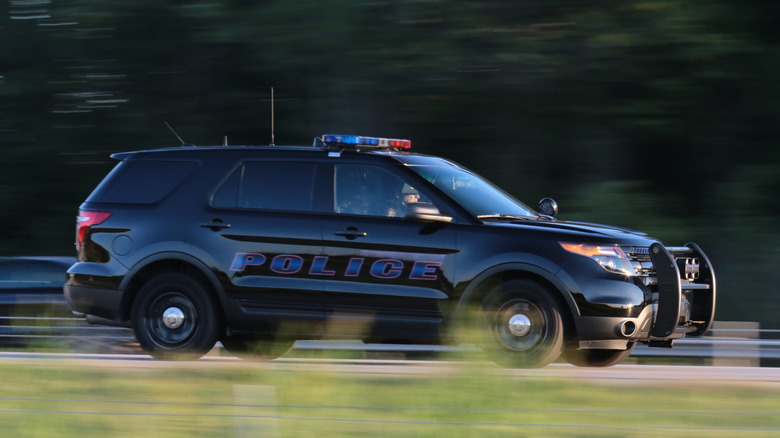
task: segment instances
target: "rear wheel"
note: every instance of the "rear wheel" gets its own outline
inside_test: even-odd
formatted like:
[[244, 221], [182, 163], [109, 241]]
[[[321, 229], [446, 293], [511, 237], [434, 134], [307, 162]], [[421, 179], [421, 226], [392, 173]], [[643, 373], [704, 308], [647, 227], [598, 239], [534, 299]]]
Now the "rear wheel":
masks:
[[483, 346], [497, 363], [510, 366], [533, 368], [545, 366], [555, 360], [561, 353], [563, 342], [563, 326], [558, 305], [550, 291], [538, 283], [528, 280], [513, 280], [497, 287], [489, 293], [482, 303], [483, 326], [487, 325], [489, 335], [483, 342]]
[[635, 346], [635, 342], [629, 342], [628, 348], [624, 350], [590, 349], [578, 349], [575, 347], [566, 348], [563, 353], [564, 358], [570, 363], [576, 366], [583, 367], [608, 367], [620, 363], [631, 354]]
[[220, 315], [217, 311], [218, 306], [209, 291], [193, 278], [181, 273], [167, 273], [155, 277], [142, 287], [133, 305], [132, 314], [132, 325], [140, 345], [144, 351], [158, 359], [190, 360], [199, 358], [213, 347], [217, 340], [222, 327]]

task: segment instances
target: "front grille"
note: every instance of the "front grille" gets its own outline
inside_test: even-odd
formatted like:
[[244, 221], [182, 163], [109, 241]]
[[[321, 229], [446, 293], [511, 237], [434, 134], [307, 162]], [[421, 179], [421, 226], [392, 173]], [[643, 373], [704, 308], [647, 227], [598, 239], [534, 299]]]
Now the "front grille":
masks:
[[626, 254], [635, 270], [637, 276], [642, 280], [645, 285], [649, 286], [657, 284], [656, 272], [650, 256], [649, 247], [621, 247]]
[[[650, 254], [649, 247], [637, 247], [625, 246], [621, 247], [636, 271], [637, 276], [652, 292], [654, 307], [658, 299], [658, 281], [656, 272]], [[680, 283], [682, 291], [680, 299], [680, 316], [678, 322], [679, 325], [690, 325], [692, 304], [694, 299], [693, 290], [696, 289], [709, 288], [705, 285], [698, 285], [694, 283], [694, 280], [680, 279]], [[698, 260], [684, 259], [676, 259], [683, 261], [683, 270], [686, 265], [698, 265]], [[690, 277], [694, 276], [694, 269], [690, 268], [684, 272], [691, 271]], [[701, 286], [696, 288], [693, 286]]]

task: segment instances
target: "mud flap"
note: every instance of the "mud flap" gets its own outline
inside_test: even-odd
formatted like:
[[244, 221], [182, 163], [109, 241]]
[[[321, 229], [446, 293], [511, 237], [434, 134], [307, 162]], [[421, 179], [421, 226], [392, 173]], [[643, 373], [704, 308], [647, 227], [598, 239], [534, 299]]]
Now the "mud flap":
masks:
[[650, 333], [653, 338], [666, 338], [673, 334], [680, 318], [681, 298], [681, 288], [680, 275], [675, 258], [664, 246], [658, 243], [650, 245], [650, 256], [656, 271], [658, 286], [658, 306], [654, 324]]

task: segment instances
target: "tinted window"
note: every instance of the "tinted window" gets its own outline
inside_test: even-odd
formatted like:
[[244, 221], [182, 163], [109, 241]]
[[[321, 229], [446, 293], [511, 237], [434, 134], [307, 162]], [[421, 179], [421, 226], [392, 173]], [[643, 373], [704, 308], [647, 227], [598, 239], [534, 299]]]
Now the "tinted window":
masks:
[[445, 162], [441, 165], [428, 166], [410, 165], [409, 167], [443, 191], [476, 216], [506, 215], [524, 217], [537, 217], [535, 212], [502, 190], [472, 172]]
[[338, 164], [335, 171], [334, 211], [338, 213], [392, 217], [405, 217], [408, 203], [423, 202], [430, 202], [426, 197], [422, 197], [416, 189], [396, 175], [382, 168], [370, 165]]
[[230, 175], [215, 193], [212, 200], [212, 204], [217, 207], [236, 208], [238, 205], [238, 195], [242, 172], [243, 174], [243, 165], [235, 171], [230, 174]]
[[198, 163], [189, 161], [131, 161], [120, 162], [100, 184], [87, 199], [87, 202], [96, 202], [146, 204], [158, 202], [172, 191], [198, 168]]
[[316, 163], [269, 161], [267, 162], [247, 162], [235, 170], [215, 194], [212, 201], [213, 205], [218, 207], [296, 211], [311, 211]]

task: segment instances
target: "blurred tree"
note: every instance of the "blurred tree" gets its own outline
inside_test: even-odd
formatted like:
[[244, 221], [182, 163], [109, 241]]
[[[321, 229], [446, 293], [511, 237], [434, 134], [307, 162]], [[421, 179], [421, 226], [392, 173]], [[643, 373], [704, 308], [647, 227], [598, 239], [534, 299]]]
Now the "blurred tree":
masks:
[[231, 144], [266, 144], [271, 139], [269, 89], [275, 87], [276, 143], [308, 144], [313, 136], [329, 131], [412, 138], [417, 151], [448, 156], [476, 170], [531, 204], [546, 194], [559, 198], [564, 218], [590, 220], [646, 230], [674, 245], [697, 239], [713, 257], [721, 280], [721, 319], [756, 319], [777, 327], [780, 275], [776, 269], [780, 152], [772, 145], [778, 141], [780, 41], [774, 29], [780, 8], [764, 2], [724, 0], [697, 2], [629, 0], [625, 1], [395, 0], [295, 2], [277, 0], [224, 2], [140, 0], [11, 1], [0, 8], [0, 159], [4, 166], [0, 179], [2, 254], [70, 254], [76, 207], [112, 165], [108, 154], [122, 150], [179, 145], [163, 123], [167, 120], [188, 143], [219, 144], [226, 135]]

